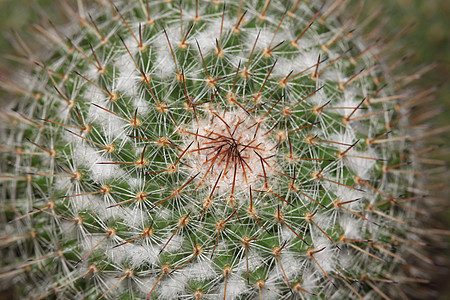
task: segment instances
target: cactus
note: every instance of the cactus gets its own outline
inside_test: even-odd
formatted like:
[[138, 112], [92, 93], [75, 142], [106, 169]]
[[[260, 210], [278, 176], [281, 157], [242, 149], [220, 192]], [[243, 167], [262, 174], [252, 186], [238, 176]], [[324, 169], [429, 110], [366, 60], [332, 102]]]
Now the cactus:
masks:
[[65, 7], [75, 18], [66, 26], [37, 26], [43, 37], [53, 43], [52, 49], [39, 59], [19, 36], [16, 43], [33, 70], [0, 80], [2, 88], [15, 96], [1, 113], [2, 127], [1, 163], [2, 223], [0, 245], [2, 252], [0, 281], [17, 285], [22, 296], [31, 298], [92, 299], [362, 299], [408, 296], [412, 286], [427, 282], [427, 276], [415, 261], [430, 262], [425, 256], [421, 215], [426, 182], [418, 177], [423, 130], [414, 126], [407, 112], [432, 90], [415, 95], [397, 88], [408, 79], [391, 76], [392, 68], [379, 59], [389, 45], [364, 40], [354, 29], [357, 16], [343, 23], [334, 15], [343, 10], [346, 0], [322, 7], [313, 1], [179, 1], [118, 1], [98, 1], [90, 7]]

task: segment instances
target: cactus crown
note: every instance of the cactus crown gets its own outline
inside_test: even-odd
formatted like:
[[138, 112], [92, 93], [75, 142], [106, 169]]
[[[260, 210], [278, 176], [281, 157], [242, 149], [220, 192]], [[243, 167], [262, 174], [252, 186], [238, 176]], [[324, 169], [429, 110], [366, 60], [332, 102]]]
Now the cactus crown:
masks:
[[[278, 299], [291, 297], [334, 298], [386, 297], [394, 280], [408, 282], [413, 275], [397, 267], [406, 261], [401, 250], [414, 244], [415, 236], [406, 222], [415, 216], [415, 209], [402, 204], [417, 197], [412, 189], [415, 164], [404, 163], [412, 151], [411, 132], [406, 133], [408, 102], [395, 102], [402, 98], [389, 83], [389, 70], [373, 57], [378, 48], [353, 35], [354, 18], [342, 24], [333, 16], [345, 0], [323, 7], [303, 1], [267, 1], [216, 2], [120, 1], [84, 11], [74, 12], [82, 27], [76, 30], [50, 27], [41, 31], [56, 44], [43, 61], [33, 57], [36, 67], [19, 81], [2, 80], [3, 88], [23, 96], [2, 115], [6, 144], [2, 152], [4, 173], [10, 177], [2, 183], [7, 224], [1, 246], [6, 247], [7, 274], [23, 284], [25, 294], [40, 298], [56, 295], [66, 298], [245, 299]], [[406, 246], [396, 244], [399, 240], [412, 242]]]

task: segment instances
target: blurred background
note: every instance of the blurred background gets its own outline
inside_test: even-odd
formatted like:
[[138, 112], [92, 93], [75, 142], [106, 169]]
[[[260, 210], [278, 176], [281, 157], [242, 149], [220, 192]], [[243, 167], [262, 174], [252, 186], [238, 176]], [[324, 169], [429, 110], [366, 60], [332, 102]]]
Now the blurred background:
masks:
[[[419, 90], [439, 86], [436, 96], [436, 102], [442, 113], [436, 119], [437, 126], [442, 126], [450, 124], [450, 85], [448, 81], [450, 73], [450, 0], [365, 0], [361, 18], [362, 19], [382, 7], [384, 8], [379, 22], [386, 22], [385, 32], [389, 36], [393, 36], [405, 26], [413, 24], [412, 28], [401, 38], [400, 42], [407, 50], [403, 49], [402, 54], [413, 50], [413, 54], [402, 66], [402, 71], [407, 74], [417, 71], [420, 67], [429, 64], [436, 63], [434, 69], [426, 74], [414, 84]], [[65, 16], [58, 12], [61, 5], [59, 0], [0, 0], [0, 74], [8, 74], [18, 68], [16, 63], [4, 57], [6, 53], [13, 53], [13, 49], [9, 41], [14, 34], [14, 30], [21, 33], [21, 37], [25, 40], [35, 34], [32, 28], [33, 23], [40, 23], [43, 18], [49, 18], [54, 24], [61, 24], [64, 20]], [[436, 282], [436, 289], [441, 290], [440, 300], [450, 299], [450, 285], [445, 281], [449, 278], [443, 278], [442, 283]], [[448, 211], [438, 216], [446, 228], [450, 228], [450, 215]], [[444, 136], [442, 140], [445, 145], [444, 149], [450, 149], [450, 129]], [[9, 299], [9, 294], [0, 294], [0, 300]], [[350, 0], [351, 4], [357, 7], [361, 0]], [[0, 90], [0, 103], [5, 100]], [[450, 162], [450, 156], [447, 152], [445, 159]], [[85, 0], [86, 4], [92, 0]]]
[[[410, 24], [414, 26], [402, 37], [401, 42], [415, 52], [409, 60], [405, 63], [404, 72], [415, 71], [421, 65], [436, 63], [436, 67], [430, 72], [426, 74], [415, 84], [426, 88], [439, 85], [440, 87], [436, 95], [439, 100], [438, 102], [442, 109], [442, 114], [438, 117], [438, 121], [441, 125], [450, 123], [450, 87], [449, 83], [450, 69], [450, 0], [381, 0], [373, 1], [369, 0], [365, 2], [364, 13], [377, 10], [380, 5], [385, 6], [384, 15], [388, 17], [387, 24], [387, 32], [397, 27], [397, 31]], [[446, 140], [450, 146], [450, 134], [447, 133]]]

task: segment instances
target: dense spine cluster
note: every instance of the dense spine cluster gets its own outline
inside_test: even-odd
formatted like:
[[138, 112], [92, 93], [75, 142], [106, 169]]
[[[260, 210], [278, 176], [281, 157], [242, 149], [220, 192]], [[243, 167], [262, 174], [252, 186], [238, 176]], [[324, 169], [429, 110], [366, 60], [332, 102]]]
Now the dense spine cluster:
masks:
[[424, 256], [418, 227], [424, 183], [415, 180], [419, 173], [417, 157], [431, 149], [417, 150], [414, 142], [422, 139], [420, 128], [410, 127], [408, 112], [433, 90], [417, 95], [395, 90], [397, 86], [410, 79], [390, 77], [395, 64], [386, 66], [375, 57], [390, 45], [366, 42], [357, 36], [374, 20], [367, 20], [355, 30], [358, 15], [343, 24], [334, 16], [345, 7], [345, 0], [322, 6], [312, 1], [137, 1], [99, 1], [90, 8], [65, 6], [79, 23], [65, 28], [35, 26], [54, 47], [44, 59], [29, 53], [27, 44], [18, 37], [18, 47], [33, 67], [31, 74], [11, 79], [1, 78], [1, 87], [21, 97], [1, 112], [2, 129], [1, 164], [2, 222], [0, 245], [3, 256], [0, 280], [20, 284], [22, 294], [33, 298], [144, 299], [366, 299], [407, 297], [407, 285], [427, 282], [407, 259], [430, 260]]

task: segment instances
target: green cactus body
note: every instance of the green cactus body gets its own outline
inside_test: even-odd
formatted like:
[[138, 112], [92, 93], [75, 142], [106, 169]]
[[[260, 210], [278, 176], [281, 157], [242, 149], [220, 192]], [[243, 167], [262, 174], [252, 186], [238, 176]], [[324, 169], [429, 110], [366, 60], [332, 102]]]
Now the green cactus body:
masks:
[[[341, 24], [333, 15], [344, 0], [322, 8], [314, 2], [261, 1], [199, 1], [172, 2], [168, 1], [115, 1], [116, 8], [108, 3], [79, 12], [80, 25], [59, 29], [48, 27], [47, 35], [55, 44], [44, 60], [36, 59], [32, 73], [19, 79], [3, 80], [1, 86], [20, 95], [2, 114], [2, 209], [4, 224], [0, 243], [3, 254], [2, 280], [18, 284], [23, 295], [33, 298], [90, 299], [311, 299], [380, 298], [398, 295], [409, 282], [416, 282], [417, 274], [401, 268], [409, 255], [405, 248], [420, 255], [421, 249], [410, 223], [416, 217], [413, 187], [416, 165], [403, 163], [413, 150], [405, 112], [409, 106], [390, 83], [388, 68], [374, 58], [377, 48], [353, 35], [354, 19]], [[399, 282], [397, 290], [391, 282]]]

